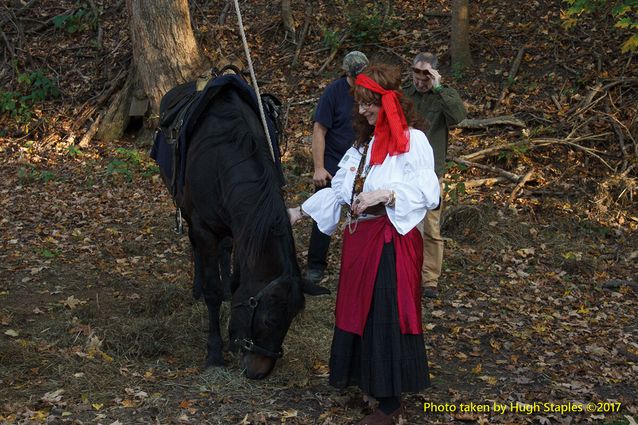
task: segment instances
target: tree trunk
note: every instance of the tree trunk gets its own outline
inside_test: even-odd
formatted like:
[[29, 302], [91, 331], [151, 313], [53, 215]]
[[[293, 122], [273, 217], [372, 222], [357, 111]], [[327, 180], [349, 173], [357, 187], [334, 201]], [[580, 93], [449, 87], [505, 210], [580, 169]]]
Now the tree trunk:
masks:
[[[99, 132], [108, 138], [123, 134], [128, 118], [133, 92], [137, 102], [141, 101], [140, 96], [147, 96], [149, 108], [145, 115], [145, 128], [156, 127], [161, 97], [170, 89], [177, 84], [188, 81], [203, 71], [207, 65], [206, 59], [202, 54], [195, 38], [191, 24], [188, 0], [126, 0], [127, 9], [130, 17], [129, 28], [133, 53], [133, 63], [129, 71], [134, 74], [130, 76], [121, 93], [114, 97], [114, 102], [102, 125], [109, 128], [109, 131]], [[122, 111], [126, 111], [126, 116], [122, 117]]]
[[109, 141], [116, 140], [122, 137], [129, 123], [129, 108], [131, 101], [132, 93], [132, 89], [135, 85], [135, 67], [131, 65], [128, 76], [123, 86], [118, 93], [114, 95], [108, 108], [105, 112], [99, 125], [95, 138], [99, 140]]
[[205, 60], [198, 47], [191, 24], [188, 0], [126, 0], [130, 16], [130, 29], [133, 52], [134, 62], [143, 85], [144, 93], [149, 97], [151, 112], [155, 115], [159, 110], [159, 102], [162, 96], [176, 84], [185, 82], [203, 70]]
[[455, 71], [461, 71], [471, 66], [473, 62], [471, 55], [469, 43], [469, 0], [452, 0], [452, 7], [451, 32], [451, 53], [452, 69]]

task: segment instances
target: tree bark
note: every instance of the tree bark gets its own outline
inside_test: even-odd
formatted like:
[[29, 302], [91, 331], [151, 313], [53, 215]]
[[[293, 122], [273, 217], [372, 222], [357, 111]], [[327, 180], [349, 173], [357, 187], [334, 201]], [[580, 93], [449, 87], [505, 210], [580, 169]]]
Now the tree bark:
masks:
[[161, 97], [170, 89], [176, 85], [187, 81], [193, 78], [205, 69], [207, 62], [200, 50], [194, 35], [191, 23], [188, 0], [125, 0], [130, 19], [129, 28], [133, 53], [133, 63], [129, 71], [131, 75], [121, 93], [114, 97], [114, 101], [109, 110], [101, 124], [110, 130], [101, 132], [107, 140], [123, 133], [128, 117], [123, 117], [122, 111], [129, 111], [132, 93], [143, 93], [149, 99], [149, 109], [146, 114], [145, 128], [156, 127]]
[[203, 71], [205, 60], [196, 41], [191, 24], [188, 0], [126, 0], [130, 16], [130, 31], [135, 65], [143, 85], [143, 89], [150, 101], [151, 113], [156, 114], [159, 110], [159, 103], [162, 96], [175, 85], [189, 80], [199, 72]]
[[[133, 64], [129, 70], [128, 76], [123, 86], [113, 98], [111, 103], [107, 110], [100, 115], [101, 119], [96, 133], [95, 138], [99, 140], [109, 141], [116, 140], [122, 137], [130, 121], [128, 112], [132, 97], [132, 89], [136, 84], [136, 74]], [[142, 85], [138, 80], [137, 85]]]
[[461, 71], [469, 67], [473, 64], [469, 43], [469, 0], [453, 0], [451, 9], [452, 13], [451, 26], [451, 45], [450, 43], [452, 67], [454, 71]]

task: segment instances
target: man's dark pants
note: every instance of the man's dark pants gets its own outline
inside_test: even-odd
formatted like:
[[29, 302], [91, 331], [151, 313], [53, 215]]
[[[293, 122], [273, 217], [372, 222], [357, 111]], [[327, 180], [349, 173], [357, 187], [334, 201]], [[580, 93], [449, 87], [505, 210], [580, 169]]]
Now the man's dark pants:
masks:
[[[307, 270], [316, 270], [322, 272], [324, 271], [327, 265], [327, 255], [331, 240], [331, 236], [325, 234], [320, 231], [316, 223], [314, 220], [309, 244], [307, 264]], [[326, 186], [319, 188], [315, 188], [315, 193], [325, 188], [330, 187], [330, 181]]]

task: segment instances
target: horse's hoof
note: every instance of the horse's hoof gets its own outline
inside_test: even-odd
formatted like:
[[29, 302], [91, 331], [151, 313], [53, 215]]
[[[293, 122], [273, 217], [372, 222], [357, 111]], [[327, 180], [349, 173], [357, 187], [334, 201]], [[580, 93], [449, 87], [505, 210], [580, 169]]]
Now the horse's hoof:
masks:
[[305, 294], [312, 296], [323, 295], [327, 295], [331, 294], [331, 291], [327, 288], [322, 286], [307, 282], [305, 282], [302, 289]]
[[213, 367], [223, 367], [225, 366], [225, 362], [223, 358], [220, 359], [214, 358], [207, 359], [205, 365], [205, 369], [207, 369]]

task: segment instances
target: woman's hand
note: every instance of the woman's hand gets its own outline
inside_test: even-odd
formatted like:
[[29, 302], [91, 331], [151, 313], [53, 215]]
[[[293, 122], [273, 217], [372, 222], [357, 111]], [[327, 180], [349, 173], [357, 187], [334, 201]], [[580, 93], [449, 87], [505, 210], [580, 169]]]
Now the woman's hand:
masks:
[[303, 217], [301, 209], [301, 205], [297, 207], [293, 208], [288, 208], [288, 213], [291, 226], [293, 225]]
[[356, 196], [354, 200], [354, 205], [352, 206], [354, 213], [358, 215], [363, 213], [367, 208], [374, 206], [381, 203], [386, 204], [391, 198], [393, 192], [389, 190], [381, 189], [375, 191], [367, 192], [363, 192]]

